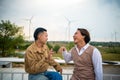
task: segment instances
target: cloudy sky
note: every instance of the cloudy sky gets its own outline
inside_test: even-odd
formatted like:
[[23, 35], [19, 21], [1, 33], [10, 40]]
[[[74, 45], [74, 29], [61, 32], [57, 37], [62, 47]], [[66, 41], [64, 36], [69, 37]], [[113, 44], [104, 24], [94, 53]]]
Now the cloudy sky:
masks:
[[[20, 26], [24, 26], [24, 31], [26, 39], [28, 39], [29, 33], [29, 21], [32, 16], [31, 22], [30, 29], [31, 40], [33, 40], [32, 36], [34, 31], [37, 27], [43, 27], [47, 29], [48, 31], [49, 37], [49, 41], [65, 41], [69, 40], [68, 36], [69, 28], [70, 26], [70, 38], [71, 42], [73, 40], [72, 37], [77, 28], [84, 28], [88, 29], [91, 35], [92, 41], [120, 41], [120, 0], [0, 0], [0, 20], [9, 20], [13, 23]], [[70, 21], [70, 25], [69, 27], [68, 24]]]

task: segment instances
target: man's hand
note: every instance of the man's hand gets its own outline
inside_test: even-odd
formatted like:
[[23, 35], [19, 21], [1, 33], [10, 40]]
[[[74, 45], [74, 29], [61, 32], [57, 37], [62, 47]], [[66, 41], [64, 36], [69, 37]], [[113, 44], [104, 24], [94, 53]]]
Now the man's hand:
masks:
[[51, 49], [48, 54], [48, 60], [50, 60], [54, 52], [53, 53], [53, 49]]
[[66, 49], [64, 46], [60, 48], [59, 52], [62, 53], [62, 52], [67, 50]]
[[59, 71], [62, 76], [62, 69], [59, 70]]

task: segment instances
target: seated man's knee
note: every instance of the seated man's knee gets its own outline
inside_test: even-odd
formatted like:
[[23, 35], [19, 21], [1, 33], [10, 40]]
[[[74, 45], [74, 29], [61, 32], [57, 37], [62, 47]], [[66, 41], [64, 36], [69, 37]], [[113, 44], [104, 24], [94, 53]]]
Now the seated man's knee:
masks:
[[62, 74], [61, 76], [58, 72], [54, 72], [48, 71], [47, 73], [46, 71], [46, 76], [51, 80], [62, 80]]
[[50, 80], [45, 76], [41, 76], [36, 80]]
[[45, 75], [41, 75], [40, 74], [36, 75], [29, 75], [29, 80], [49, 80]]

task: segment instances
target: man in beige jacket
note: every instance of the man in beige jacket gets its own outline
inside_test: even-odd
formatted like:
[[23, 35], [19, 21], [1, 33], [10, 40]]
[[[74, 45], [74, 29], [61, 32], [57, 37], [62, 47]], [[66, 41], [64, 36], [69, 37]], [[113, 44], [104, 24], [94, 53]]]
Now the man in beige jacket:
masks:
[[[62, 69], [59, 64], [54, 61], [51, 56], [52, 56], [51, 53], [53, 52], [49, 51], [49, 50], [46, 44], [46, 43], [48, 39], [48, 37], [47, 30], [43, 28], [37, 28], [34, 33], [34, 37], [35, 41], [27, 48], [25, 55], [25, 70], [28, 74], [29, 72], [29, 80], [62, 80], [62, 76], [58, 73], [59, 71], [62, 75]], [[58, 72], [48, 71], [46, 70], [50, 67], [48, 66], [53, 66], [56, 70]]]

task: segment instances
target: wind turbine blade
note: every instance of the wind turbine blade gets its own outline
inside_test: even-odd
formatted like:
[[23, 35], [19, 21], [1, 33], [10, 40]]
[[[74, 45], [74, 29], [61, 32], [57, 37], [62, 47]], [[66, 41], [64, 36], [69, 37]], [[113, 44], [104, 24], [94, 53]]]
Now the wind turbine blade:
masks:
[[79, 20], [73, 20], [70, 22], [79, 22]]
[[34, 16], [33, 16], [29, 19], [32, 20]]
[[66, 19], [69, 23], [70, 21], [68, 18], [64, 16], [65, 20]]
[[24, 19], [22, 20], [29, 21], [29, 19], [28, 19]]
[[31, 22], [34, 16], [33, 16], [29, 19], [30, 23], [31, 25]]

